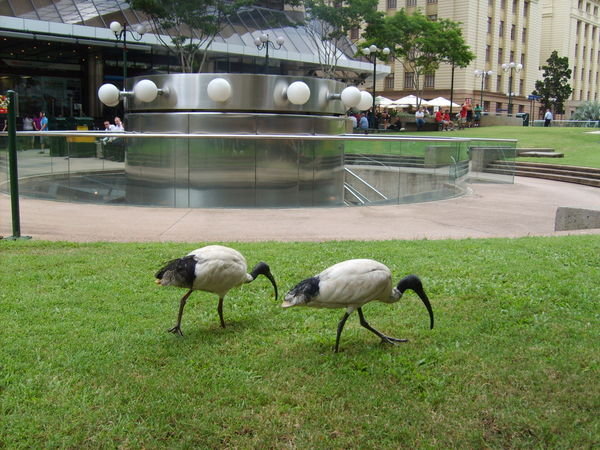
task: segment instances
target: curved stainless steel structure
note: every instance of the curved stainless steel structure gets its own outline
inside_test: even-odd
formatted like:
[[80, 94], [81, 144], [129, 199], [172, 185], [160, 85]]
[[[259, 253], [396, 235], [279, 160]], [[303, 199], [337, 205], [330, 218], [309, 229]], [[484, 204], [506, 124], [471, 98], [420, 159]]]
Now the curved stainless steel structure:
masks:
[[[314, 78], [267, 75], [229, 74], [174, 74], [147, 77], [166, 93], [146, 104], [133, 97], [128, 99], [129, 112], [126, 116], [128, 131], [194, 134], [219, 133], [229, 134], [230, 139], [184, 139], [134, 140], [128, 145], [126, 164], [128, 202], [181, 207], [269, 207], [330, 206], [343, 204], [344, 186], [344, 142], [327, 142], [281, 139], [258, 142], [235, 139], [235, 135], [260, 134], [269, 135], [278, 134], [334, 135], [346, 133], [345, 105], [336, 97], [345, 87], [342, 83]], [[212, 101], [207, 92], [210, 81], [217, 78], [225, 79], [231, 87], [231, 96], [224, 102]], [[288, 86], [297, 80], [305, 83], [310, 88], [310, 97], [304, 105], [293, 104], [287, 97]], [[128, 79], [127, 89], [133, 89], [139, 79]]]

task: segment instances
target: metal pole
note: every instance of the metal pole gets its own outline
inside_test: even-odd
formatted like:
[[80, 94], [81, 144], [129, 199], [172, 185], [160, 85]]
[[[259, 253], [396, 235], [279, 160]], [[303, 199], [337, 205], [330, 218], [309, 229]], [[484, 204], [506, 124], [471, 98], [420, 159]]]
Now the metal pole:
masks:
[[127, 25], [125, 22], [124, 27], [122, 32], [123, 40], [123, 90], [127, 89], [126, 88], [125, 85], [125, 81], [127, 77], [127, 50], [126, 39]]
[[265, 64], [265, 74], [268, 74], [269, 60], [269, 42], [267, 39], [267, 42], [265, 44], [266, 51]]
[[481, 92], [480, 102], [480, 106], [483, 110], [483, 94], [484, 84], [484, 80], [487, 75], [487, 73], [482, 73]]
[[513, 70], [511, 67], [510, 71], [509, 84], [509, 89], [508, 108], [508, 114], [509, 116], [512, 115], [512, 93], [513, 75]]
[[16, 92], [11, 90], [7, 90], [8, 102], [8, 115], [7, 120], [9, 164], [10, 196], [11, 194], [11, 210], [13, 235], [5, 239], [13, 240], [20, 239], [30, 239], [30, 236], [21, 237], [20, 226], [20, 214], [19, 201], [18, 178], [17, 156], [16, 145]]
[[373, 55], [373, 103], [372, 108], [373, 120], [373, 124], [375, 128], [376, 122], [375, 114], [376, 100], [376, 57], [377, 56]]
[[450, 115], [452, 118], [452, 111], [453, 99], [454, 79], [455, 66], [453, 62], [452, 64], [451, 75], [451, 81], [450, 104]]

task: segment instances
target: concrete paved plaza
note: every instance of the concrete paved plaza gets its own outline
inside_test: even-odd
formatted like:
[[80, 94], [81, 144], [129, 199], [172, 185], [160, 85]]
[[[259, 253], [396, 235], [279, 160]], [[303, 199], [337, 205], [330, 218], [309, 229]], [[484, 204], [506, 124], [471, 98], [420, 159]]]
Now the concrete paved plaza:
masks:
[[[22, 198], [20, 203], [21, 215], [21, 234], [40, 240], [89, 242], [94, 241], [126, 242], [173, 241], [201, 243], [219, 241], [303, 241], [474, 238], [577, 234], [586, 233], [600, 234], [600, 229], [564, 232], [554, 232], [555, 215], [558, 206], [600, 210], [600, 188], [529, 178], [515, 177], [515, 184], [472, 184], [468, 195], [460, 198], [424, 203], [387, 206], [281, 209], [214, 209], [162, 208], [68, 203]], [[9, 196], [0, 193], [0, 236], [12, 236]]]

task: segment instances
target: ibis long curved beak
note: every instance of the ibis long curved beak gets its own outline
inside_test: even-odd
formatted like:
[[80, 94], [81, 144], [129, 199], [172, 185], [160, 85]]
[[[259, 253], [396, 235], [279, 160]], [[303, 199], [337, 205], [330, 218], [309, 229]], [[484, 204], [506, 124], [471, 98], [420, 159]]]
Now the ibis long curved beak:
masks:
[[430, 329], [433, 329], [434, 325], [434, 314], [429, 300], [423, 288], [420, 278], [415, 275], [409, 275], [405, 277], [398, 283], [397, 288], [403, 294], [405, 290], [410, 289], [414, 291], [421, 299], [427, 309], [429, 313], [430, 319]]
[[250, 274], [254, 280], [259, 275], [263, 275], [269, 279], [274, 288], [275, 296], [276, 301], [278, 297], [278, 291], [275, 279], [272, 274], [268, 265], [264, 262], [258, 262]]

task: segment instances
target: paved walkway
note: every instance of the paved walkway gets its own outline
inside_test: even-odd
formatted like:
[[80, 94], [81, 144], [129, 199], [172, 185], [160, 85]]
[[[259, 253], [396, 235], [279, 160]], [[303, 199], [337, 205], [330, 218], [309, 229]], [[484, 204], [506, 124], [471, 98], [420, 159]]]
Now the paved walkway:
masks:
[[[475, 238], [600, 233], [600, 229], [568, 232], [554, 232], [555, 213], [558, 206], [600, 210], [600, 189], [586, 186], [516, 176], [514, 184], [471, 184], [471, 193], [465, 197], [435, 202], [390, 206], [284, 209], [186, 209], [80, 204], [28, 199], [21, 199], [21, 234], [32, 236], [35, 240], [70, 241], [104, 241], [121, 242], [176, 241], [202, 243], [217, 241], [298, 241]], [[11, 236], [10, 197], [0, 194], [0, 236]]]

